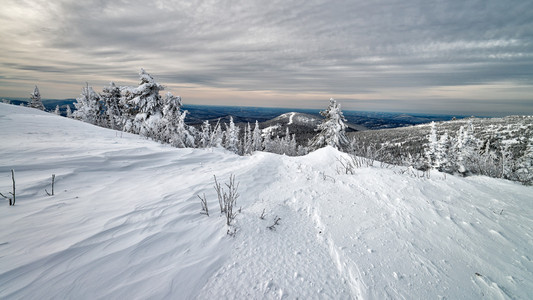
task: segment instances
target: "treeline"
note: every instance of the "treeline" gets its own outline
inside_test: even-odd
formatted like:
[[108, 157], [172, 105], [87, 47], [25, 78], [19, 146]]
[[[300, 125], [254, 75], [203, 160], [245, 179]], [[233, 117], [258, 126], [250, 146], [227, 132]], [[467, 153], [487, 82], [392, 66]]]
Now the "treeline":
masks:
[[[358, 157], [364, 157], [370, 162], [378, 161], [387, 164], [412, 167], [424, 171], [434, 170], [466, 176], [471, 175], [482, 175], [533, 184], [533, 117], [508, 117], [501, 119], [467, 119], [401, 128], [357, 132], [349, 139], [345, 135], [346, 124], [340, 105], [331, 98], [328, 108], [320, 113], [325, 118], [316, 128], [316, 133], [310, 140], [298, 143], [294, 134], [290, 133], [288, 127], [283, 135], [274, 135], [272, 130], [261, 130], [257, 122], [238, 127], [231, 117], [228, 123], [204, 121], [202, 125], [196, 127], [185, 124], [187, 111], [182, 109], [181, 97], [167, 93], [161, 97], [164, 87], [156, 81], [141, 68], [139, 85], [135, 87], [111, 84], [98, 93], [87, 84], [75, 103], [76, 111], [72, 113], [68, 107], [66, 116], [96, 125], [141, 135], [151, 139], [177, 147], [202, 148], [221, 147], [240, 155], [248, 155], [257, 150], [293, 156], [302, 155], [328, 145]], [[30, 107], [44, 109], [36, 86], [30, 100]]]
[[309, 150], [304, 146], [297, 145], [294, 134], [286, 132], [285, 136], [273, 136], [262, 132], [257, 121], [253, 127], [249, 123], [243, 128], [236, 126], [231, 117], [228, 123], [220, 123], [210, 124], [207, 120], [198, 128], [185, 124], [185, 119], [188, 112], [182, 109], [181, 97], [172, 95], [169, 91], [162, 97], [159, 93], [165, 89], [150, 75], [141, 68], [139, 85], [135, 87], [127, 86], [117, 86], [112, 82], [98, 94], [90, 85], [83, 87], [81, 95], [74, 104], [76, 109], [74, 113], [67, 111], [67, 116], [99, 126], [141, 135], [151, 139], [177, 147], [200, 148], [223, 147], [230, 151], [240, 155], [248, 155], [255, 151], [264, 151], [294, 156], [306, 154]]

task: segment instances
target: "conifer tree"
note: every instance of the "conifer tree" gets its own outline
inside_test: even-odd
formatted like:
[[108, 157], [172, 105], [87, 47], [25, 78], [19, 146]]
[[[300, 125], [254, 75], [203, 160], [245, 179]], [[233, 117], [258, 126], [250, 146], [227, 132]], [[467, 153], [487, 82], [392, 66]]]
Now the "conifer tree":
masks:
[[211, 128], [211, 127], [208, 120], [205, 120], [202, 125], [199, 136], [198, 147], [203, 148], [207, 148], [211, 146], [210, 144]]
[[[180, 96], [173, 96], [169, 91], [164, 98], [164, 103], [162, 127], [158, 130], [162, 132], [162, 136], [157, 139], [167, 143], [171, 143], [173, 146], [182, 148], [187, 147], [194, 147], [195, 145], [193, 136], [191, 135], [185, 122], [187, 111], [181, 111], [182, 104]], [[158, 127], [155, 123], [153, 126]]]
[[425, 149], [426, 164], [428, 168], [433, 168], [438, 169], [439, 167], [439, 161], [437, 157], [438, 155], [437, 150], [438, 140], [435, 122], [431, 122], [430, 125], [430, 132], [427, 138], [428, 138], [428, 143]]
[[239, 153], [239, 134], [238, 129], [235, 125], [232, 116], [230, 116], [230, 121], [229, 125], [226, 125], [226, 129], [224, 143], [224, 147], [230, 151], [237, 154]]
[[176, 124], [175, 125], [174, 133], [171, 137], [171, 145], [181, 148], [189, 147], [190, 148], [195, 147], [194, 138], [190, 133], [185, 122], [186, 114], [189, 112], [185, 110], [180, 114]]
[[61, 115], [59, 105], [56, 105], [56, 107], [54, 111], [54, 115], [55, 114], [59, 116]]
[[243, 140], [242, 144], [243, 153], [241, 154], [246, 155], [251, 154], [253, 151], [252, 142], [253, 144], [252, 137], [252, 133], [250, 123], [247, 123], [246, 127], [245, 128]]
[[100, 109], [99, 99], [99, 95], [93, 90], [93, 88], [86, 83], [86, 87], [82, 88], [82, 92], [80, 96], [76, 100], [74, 104], [77, 110], [73, 113], [73, 117], [77, 119], [91, 124], [98, 125]]
[[160, 84], [155, 82], [154, 78], [141, 68], [139, 75], [140, 79], [140, 83], [138, 87], [126, 87], [122, 89], [122, 105], [126, 107], [125, 115], [127, 118], [124, 128], [127, 132], [138, 133], [145, 136], [152, 137], [155, 129], [153, 126], [159, 123], [162, 113], [163, 105], [161, 96], [158, 94], [165, 88]]
[[262, 138], [261, 129], [259, 129], [259, 125], [257, 120], [256, 119], [254, 130], [253, 128], [252, 137], [252, 151], [261, 151], [262, 149]]
[[210, 141], [209, 143], [210, 147], [222, 147], [223, 138], [223, 134], [220, 122], [220, 119], [219, 119], [212, 132], [210, 137]]
[[346, 149], [349, 145], [349, 142], [345, 134], [345, 130], [346, 126], [344, 122], [346, 121], [341, 110], [341, 106], [331, 97], [329, 107], [319, 113], [325, 118], [322, 123], [318, 125], [316, 130], [318, 133], [310, 142], [309, 147], [314, 150], [321, 148], [328, 145], [340, 150]]
[[104, 87], [101, 94], [101, 98], [105, 106], [105, 115], [106, 117], [104, 122], [106, 127], [113, 129], [122, 129], [123, 122], [122, 117], [123, 108], [120, 103], [121, 93], [120, 88], [116, 86], [114, 82], [111, 82], [109, 86]]
[[72, 118], [73, 116], [72, 117], [72, 112], [71, 108], [69, 104], [67, 104], [66, 114], [67, 118]]
[[31, 94], [30, 92], [30, 100], [29, 107], [39, 109], [44, 111], [45, 109], [45, 108], [42, 102], [40, 92], [36, 84], [34, 90]]

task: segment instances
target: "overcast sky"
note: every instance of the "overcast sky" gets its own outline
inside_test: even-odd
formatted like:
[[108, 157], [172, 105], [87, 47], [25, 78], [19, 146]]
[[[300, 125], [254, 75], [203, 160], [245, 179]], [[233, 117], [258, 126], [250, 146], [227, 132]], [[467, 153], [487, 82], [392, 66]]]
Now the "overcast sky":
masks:
[[0, 11], [0, 97], [27, 97], [37, 83], [44, 98], [77, 98], [86, 80], [98, 91], [112, 80], [118, 85], [134, 85], [138, 83], [138, 71], [143, 68], [175, 95], [182, 95], [184, 104], [197, 104], [325, 108], [330, 97], [336, 98], [345, 109], [361, 110], [491, 115], [533, 113], [533, 0], [495, 0], [419, 0], [330, 1], [312, 0], [296, 1], [280, 0], [207, 1], [147, 0], [120, 1], [2, 0]]

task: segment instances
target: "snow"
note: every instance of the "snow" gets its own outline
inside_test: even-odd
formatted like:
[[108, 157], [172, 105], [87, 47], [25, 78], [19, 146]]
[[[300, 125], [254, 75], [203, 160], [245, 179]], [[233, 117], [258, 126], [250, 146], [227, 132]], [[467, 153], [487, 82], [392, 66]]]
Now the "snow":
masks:
[[293, 123], [293, 119], [296, 113], [295, 112], [291, 112], [290, 115], [288, 125], [294, 124]]
[[[3, 201], [0, 210], [0, 299], [94, 298], [179, 299], [249, 298], [254, 299], [390, 299], [529, 299], [533, 298], [533, 221], [532, 188], [508, 181], [479, 176], [463, 178], [432, 171], [430, 178], [416, 176], [416, 171], [403, 168], [358, 168], [353, 175], [338, 174], [340, 152], [328, 146], [302, 157], [290, 157], [261, 152], [242, 157], [221, 149], [176, 149], [129, 134], [108, 130], [33, 109], [0, 104], [0, 193], [11, 191], [10, 169], [15, 169], [18, 202], [12, 208]], [[237, 204], [242, 209], [230, 231], [237, 230], [231, 237], [220, 213], [213, 184], [213, 174], [223, 183], [228, 181], [230, 174], [235, 174], [240, 194]], [[211, 217], [202, 215], [198, 193], [207, 196]], [[44, 190], [50, 191], [51, 174], [56, 174], [55, 196], [47, 196]], [[275, 217], [281, 218], [273, 230], [266, 228], [274, 224]]]
[[280, 125], [277, 124], [277, 125], [270, 126], [262, 129], [262, 134], [264, 137], [268, 137], [272, 135], [273, 132], [279, 128], [280, 128]]

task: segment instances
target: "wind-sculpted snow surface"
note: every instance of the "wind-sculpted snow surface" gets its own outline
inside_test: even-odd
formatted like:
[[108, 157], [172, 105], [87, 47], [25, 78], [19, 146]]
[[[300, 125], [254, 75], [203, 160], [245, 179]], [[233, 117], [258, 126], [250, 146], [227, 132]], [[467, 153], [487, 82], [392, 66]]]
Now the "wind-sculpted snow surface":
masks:
[[[463, 178], [433, 172], [430, 179], [417, 177], [416, 172], [398, 168], [383, 169], [376, 167], [355, 169], [354, 175], [338, 174], [340, 152], [328, 147], [302, 157], [290, 157], [258, 152], [251, 156], [241, 157], [220, 149], [176, 149], [127, 134], [101, 128], [31, 109], [0, 104], [0, 192], [11, 191], [10, 169], [15, 169], [18, 202], [12, 208], [5, 202], [0, 207], [0, 299], [94, 299], [98, 298], [173, 299], [286, 299], [529, 299], [533, 298], [533, 219], [532, 188], [508, 181], [478, 176]], [[239, 183], [238, 213], [229, 236], [224, 217], [220, 215], [212, 176], [225, 183], [233, 173]], [[210, 217], [200, 214], [201, 205], [196, 195], [204, 193], [208, 201]], [[56, 173], [55, 196], [47, 196], [44, 189], [49, 188], [51, 175]]]

